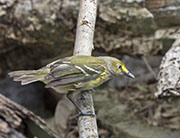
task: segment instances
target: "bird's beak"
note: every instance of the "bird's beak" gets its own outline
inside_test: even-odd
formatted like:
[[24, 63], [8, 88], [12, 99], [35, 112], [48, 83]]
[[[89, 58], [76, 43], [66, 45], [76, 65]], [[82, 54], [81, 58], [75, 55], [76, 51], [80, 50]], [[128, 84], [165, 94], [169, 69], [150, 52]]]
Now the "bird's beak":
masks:
[[132, 73], [128, 71], [129, 72], [124, 72], [124, 76], [125, 75], [131, 78], [135, 78], [135, 77]]

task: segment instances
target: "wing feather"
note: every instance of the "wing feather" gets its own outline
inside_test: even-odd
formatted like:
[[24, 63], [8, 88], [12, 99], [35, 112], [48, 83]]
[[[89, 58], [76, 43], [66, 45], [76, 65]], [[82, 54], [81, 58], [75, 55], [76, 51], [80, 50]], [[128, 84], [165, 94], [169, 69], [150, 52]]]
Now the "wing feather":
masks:
[[49, 66], [51, 70], [50, 70], [49, 74], [45, 77], [48, 81], [47, 85], [46, 86], [47, 88], [52, 87], [65, 87], [67, 86], [72, 88], [72, 86], [77, 89], [81, 88], [86, 85], [86, 84], [92, 80], [94, 80], [97, 78], [104, 72], [105, 68], [104, 66], [100, 64], [96, 64], [94, 61], [91, 63], [78, 64], [74, 63], [74, 64], [69, 61], [67, 59], [64, 61], [60, 60]]

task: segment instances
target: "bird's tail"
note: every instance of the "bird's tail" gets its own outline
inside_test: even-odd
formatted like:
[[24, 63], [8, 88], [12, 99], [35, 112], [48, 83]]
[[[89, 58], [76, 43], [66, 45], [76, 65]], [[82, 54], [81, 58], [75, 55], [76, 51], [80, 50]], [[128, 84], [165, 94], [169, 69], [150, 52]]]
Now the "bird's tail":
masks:
[[25, 71], [27, 70], [18, 71], [14, 71], [9, 73], [8, 75], [13, 78], [14, 81], [21, 81], [21, 85], [25, 85], [33, 82], [39, 81], [43, 81], [45, 76], [47, 75], [49, 70], [47, 69], [41, 69], [37, 70], [29, 70]]

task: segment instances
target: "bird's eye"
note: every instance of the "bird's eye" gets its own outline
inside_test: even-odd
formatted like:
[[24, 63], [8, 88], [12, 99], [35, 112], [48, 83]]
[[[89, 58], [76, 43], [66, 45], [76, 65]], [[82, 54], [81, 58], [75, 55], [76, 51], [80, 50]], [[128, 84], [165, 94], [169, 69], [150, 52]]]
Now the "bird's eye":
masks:
[[118, 69], [121, 69], [123, 67], [120, 65], [118, 65]]

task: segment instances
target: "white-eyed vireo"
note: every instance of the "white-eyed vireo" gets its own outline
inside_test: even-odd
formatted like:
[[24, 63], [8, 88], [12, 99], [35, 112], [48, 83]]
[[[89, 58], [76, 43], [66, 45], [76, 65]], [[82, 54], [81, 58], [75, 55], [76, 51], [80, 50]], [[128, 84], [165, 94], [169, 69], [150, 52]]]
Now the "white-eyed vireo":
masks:
[[[90, 56], [70, 56], [72, 57], [68, 57], [61, 59], [57, 60], [49, 64], [44, 67], [37, 70], [18, 71], [10, 72], [9, 75], [14, 78], [14, 81], [21, 81], [21, 85], [25, 85], [33, 82], [40, 81], [44, 82], [46, 84], [46, 88], [51, 88], [55, 89], [56, 92], [69, 94], [76, 91], [79, 92], [97, 87], [98, 86], [117, 75], [125, 75], [129, 77], [134, 78], [134, 75], [128, 71], [123, 63], [119, 60], [117, 58], [105, 56], [96, 57]], [[73, 102], [70, 98], [70, 96], [67, 97]], [[83, 112], [80, 109], [81, 113]]]

